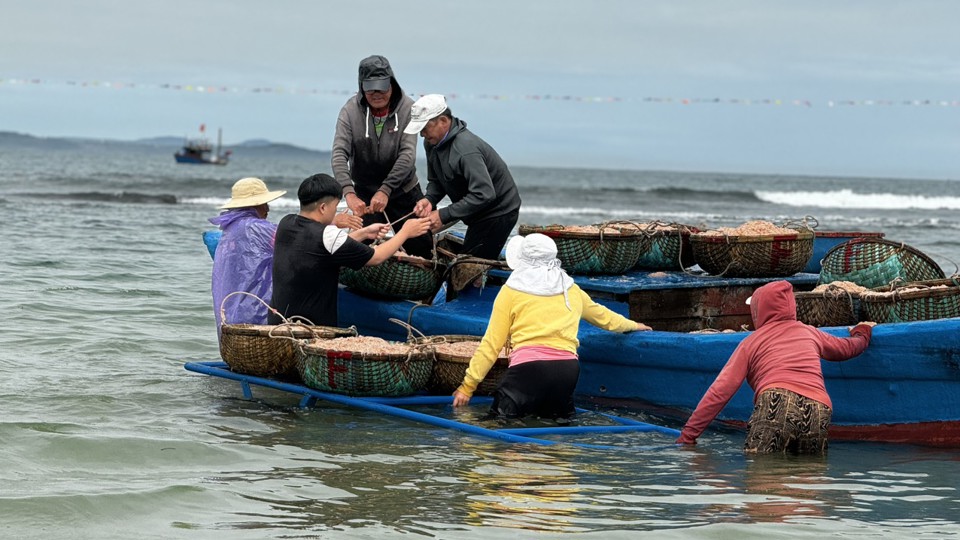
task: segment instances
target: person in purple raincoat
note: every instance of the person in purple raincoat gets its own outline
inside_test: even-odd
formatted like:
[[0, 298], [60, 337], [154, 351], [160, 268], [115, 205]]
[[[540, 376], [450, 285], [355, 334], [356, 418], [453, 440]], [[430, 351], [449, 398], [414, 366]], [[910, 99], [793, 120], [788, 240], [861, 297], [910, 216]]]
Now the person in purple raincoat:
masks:
[[[284, 195], [287, 191], [269, 191], [262, 179], [249, 177], [238, 180], [233, 186], [231, 199], [220, 208], [226, 210], [209, 221], [221, 229], [222, 235], [216, 250], [212, 273], [212, 295], [218, 335], [222, 324], [267, 324], [267, 308], [265, 304], [250, 296], [243, 294], [232, 295], [224, 304], [224, 299], [236, 291], [243, 291], [269, 302], [272, 294], [272, 268], [275, 236], [277, 225], [266, 219], [269, 209], [268, 203]], [[221, 321], [221, 305], [224, 319]]]

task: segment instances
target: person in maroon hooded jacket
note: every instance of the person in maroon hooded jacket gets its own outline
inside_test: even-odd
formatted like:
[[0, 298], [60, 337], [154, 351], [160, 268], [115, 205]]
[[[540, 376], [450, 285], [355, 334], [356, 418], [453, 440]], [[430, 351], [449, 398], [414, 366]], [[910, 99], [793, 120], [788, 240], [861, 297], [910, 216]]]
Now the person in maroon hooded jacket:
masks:
[[744, 447], [745, 452], [763, 454], [776, 453], [821, 454], [827, 451], [827, 434], [832, 414], [832, 403], [826, 390], [820, 362], [821, 358], [830, 361], [844, 361], [859, 355], [868, 347], [874, 322], [862, 322], [849, 329], [850, 338], [835, 337], [796, 320], [796, 302], [791, 284], [785, 281], [775, 281], [758, 288], [747, 302], [751, 307], [751, 314], [756, 330], [742, 341], [705, 394], [684, 426], [676, 443], [692, 444], [725, 406], [746, 379], [755, 392], [753, 412], [748, 422], [747, 436]]

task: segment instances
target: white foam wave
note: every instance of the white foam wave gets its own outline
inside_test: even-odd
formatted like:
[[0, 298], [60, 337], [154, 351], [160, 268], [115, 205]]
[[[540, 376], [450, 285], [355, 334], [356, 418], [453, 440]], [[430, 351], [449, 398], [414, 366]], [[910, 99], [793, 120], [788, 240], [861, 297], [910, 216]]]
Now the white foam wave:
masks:
[[[218, 208], [227, 202], [228, 198], [206, 197], [197, 197], [195, 198], [183, 198], [180, 202], [184, 204], [191, 204]], [[299, 202], [297, 198], [282, 197], [269, 203], [271, 208], [288, 208], [299, 209]], [[338, 208], [345, 209], [347, 205], [342, 200]]]
[[520, 213], [550, 216], [556, 215], [565, 216], [575, 215], [580, 216], [600, 216], [608, 219], [621, 218], [629, 218], [651, 216], [660, 219], [668, 217], [689, 217], [704, 218], [703, 214], [686, 212], [672, 212], [668, 213], [630, 209], [619, 209], [584, 207], [564, 207], [532, 206], [522, 205]]
[[856, 193], [849, 189], [830, 191], [760, 191], [756, 192], [757, 197], [766, 202], [791, 206], [852, 209], [960, 209], [960, 197], [911, 195], [887, 193]]

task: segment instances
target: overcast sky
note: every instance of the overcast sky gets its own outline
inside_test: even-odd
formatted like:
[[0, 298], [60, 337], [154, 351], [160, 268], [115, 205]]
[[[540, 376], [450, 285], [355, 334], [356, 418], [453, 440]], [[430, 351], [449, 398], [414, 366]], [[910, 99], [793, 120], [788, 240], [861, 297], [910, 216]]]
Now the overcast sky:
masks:
[[514, 165], [816, 174], [960, 179], [960, 1], [928, 1], [621, 0], [598, 2], [555, 0], [416, 1], [404, 2], [185, 0], [0, 0], [0, 130], [47, 136], [85, 136], [120, 139], [195, 134], [198, 124], [223, 128], [226, 143], [258, 138], [329, 150], [338, 111], [357, 84], [357, 63], [372, 53], [388, 57], [406, 93], [447, 93], [452, 110]]

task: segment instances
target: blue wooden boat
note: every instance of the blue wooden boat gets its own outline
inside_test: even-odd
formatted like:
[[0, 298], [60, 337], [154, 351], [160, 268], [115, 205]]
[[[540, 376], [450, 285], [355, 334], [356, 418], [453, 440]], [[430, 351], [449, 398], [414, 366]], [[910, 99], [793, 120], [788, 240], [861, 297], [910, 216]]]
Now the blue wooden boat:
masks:
[[[582, 323], [580, 330], [581, 377], [577, 388], [578, 396], [607, 404], [634, 407], [685, 421], [746, 333], [689, 333], [706, 324], [731, 328], [752, 323], [744, 299], [769, 279], [716, 278], [681, 272], [634, 272], [619, 276], [574, 276], [576, 283], [598, 301], [620, 313], [654, 326], [673, 330], [615, 335]], [[834, 406], [832, 437], [841, 440], [862, 440], [960, 447], [960, 317], [929, 321], [885, 324], [874, 327], [872, 343], [865, 353], [845, 363], [823, 362], [823, 372]], [[491, 285], [483, 289], [468, 288], [448, 302], [442, 293], [430, 304], [366, 298], [341, 287], [339, 305], [339, 324], [357, 326], [361, 333], [399, 340], [407, 338], [402, 329], [388, 319], [404, 320], [427, 335], [456, 334], [483, 335], [499, 288]], [[828, 233], [815, 237], [814, 256], [804, 272], [787, 279], [800, 289], [814, 287], [823, 255], [836, 244], [858, 236], [880, 236], [880, 233]], [[717, 423], [743, 428], [752, 411], [752, 392], [745, 384], [719, 415]], [[837, 336], [848, 335], [845, 327], [822, 329]], [[492, 271], [493, 277], [507, 277], [504, 271]]]
[[[224, 362], [187, 362], [184, 367], [189, 371], [239, 381], [245, 399], [253, 399], [252, 386], [258, 386], [292, 393], [301, 397], [300, 407], [312, 407], [319, 401], [324, 401], [371, 411], [412, 421], [462, 432], [475, 436], [511, 443], [522, 443], [546, 445], [569, 444], [585, 448], [604, 449], [624, 449], [625, 447], [543, 438], [550, 436], [565, 436], [589, 434], [648, 433], [660, 438], [657, 445], [635, 446], [626, 447], [632, 450], [653, 450], [670, 446], [679, 434], [677, 430], [641, 421], [578, 408], [578, 417], [592, 416], [603, 421], [603, 425], [559, 425], [534, 427], [490, 428], [446, 418], [439, 414], [430, 414], [406, 408], [413, 406], [443, 406], [448, 408], [452, 401], [452, 396], [434, 396], [420, 395], [405, 397], [355, 397], [319, 391], [302, 385], [232, 372]], [[490, 398], [478, 397], [472, 400], [472, 405], [489, 404]]]
[[[579, 332], [581, 368], [577, 394], [601, 403], [634, 407], [683, 420], [688, 416], [746, 333], [690, 333], [683, 328], [693, 322], [725, 320], [728, 328], [751, 321], [744, 299], [768, 279], [705, 278], [681, 272], [663, 273], [634, 272], [619, 276], [574, 276], [576, 283], [598, 301], [620, 313], [655, 327], [672, 324], [678, 331], [655, 331], [622, 335], [605, 332], [583, 323]], [[832, 436], [837, 439], [882, 441], [960, 447], [960, 318], [877, 325], [867, 352], [845, 363], [822, 362], [826, 385], [834, 404]], [[360, 333], [404, 340], [403, 330], [387, 320], [394, 317], [405, 321], [426, 334], [484, 334], [498, 286], [469, 288], [447, 303], [441, 295], [432, 305], [371, 299], [341, 288], [339, 324], [357, 326]], [[718, 422], [743, 428], [752, 411], [752, 390], [745, 384], [718, 416]], [[787, 279], [800, 288], [812, 288], [819, 275], [802, 273]], [[837, 336], [848, 335], [846, 327], [822, 328]]]

